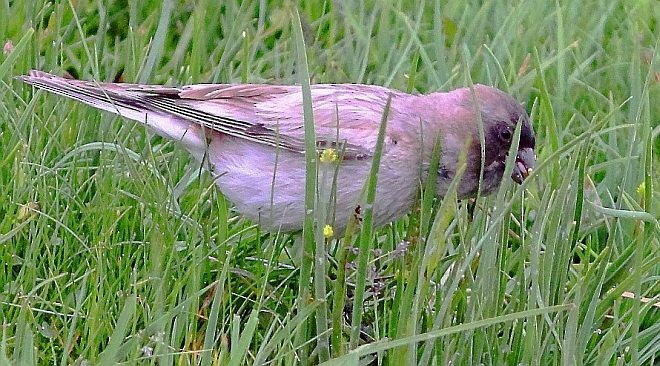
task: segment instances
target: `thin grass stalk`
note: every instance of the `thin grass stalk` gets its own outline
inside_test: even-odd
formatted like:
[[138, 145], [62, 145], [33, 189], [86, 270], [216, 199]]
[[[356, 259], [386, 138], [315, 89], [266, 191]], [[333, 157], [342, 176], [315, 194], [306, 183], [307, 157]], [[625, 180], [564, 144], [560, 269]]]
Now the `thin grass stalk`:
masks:
[[[305, 145], [305, 167], [306, 171], [305, 188], [305, 211], [303, 233], [303, 250], [301, 260], [301, 275], [299, 285], [299, 294], [298, 301], [305, 303], [309, 300], [310, 295], [309, 284], [312, 268], [314, 268], [314, 292], [317, 299], [322, 300], [326, 299], [325, 278], [325, 247], [322, 237], [318, 238], [315, 232], [323, 223], [315, 223], [315, 210], [317, 206], [316, 193], [318, 188], [317, 175], [317, 155], [312, 103], [311, 89], [304, 38], [298, 10], [294, 8], [291, 12], [293, 22], [292, 26], [297, 58], [297, 71], [302, 89]], [[327, 303], [323, 300], [319, 305], [316, 314], [316, 330], [319, 361], [324, 361], [330, 358], [329, 347], [327, 309]], [[303, 340], [303, 334], [307, 333], [303, 326], [299, 334]], [[315, 242], [320, 239], [320, 243]]]
[[[436, 186], [441, 153], [441, 139], [436, 137], [429, 167], [429, 171], [420, 200], [419, 233], [418, 244], [415, 248], [415, 253], [412, 268], [406, 285], [401, 287], [403, 294], [397, 316], [397, 336], [407, 336], [415, 334], [418, 328], [418, 322], [422, 315], [423, 310], [420, 304], [428, 295], [429, 278], [434, 270], [428, 271], [429, 259], [428, 255], [434, 253], [433, 248], [444, 250], [443, 246], [432, 240], [428, 230], [432, 223], [431, 216], [433, 212], [433, 201], [436, 195], [437, 186]], [[393, 362], [410, 364], [416, 362], [416, 345], [412, 344], [407, 347], [392, 352]]]
[[377, 140], [368, 179], [366, 182], [366, 201], [364, 207], [364, 217], [362, 229], [359, 240], [358, 264], [357, 268], [355, 289], [353, 303], [353, 312], [351, 320], [350, 349], [357, 347], [362, 324], [364, 293], [366, 286], [366, 281], [368, 269], [367, 266], [373, 238], [373, 207], [375, 200], [377, 179], [384, 142], [385, 133], [392, 100], [392, 95], [390, 95], [385, 106], [380, 123]]

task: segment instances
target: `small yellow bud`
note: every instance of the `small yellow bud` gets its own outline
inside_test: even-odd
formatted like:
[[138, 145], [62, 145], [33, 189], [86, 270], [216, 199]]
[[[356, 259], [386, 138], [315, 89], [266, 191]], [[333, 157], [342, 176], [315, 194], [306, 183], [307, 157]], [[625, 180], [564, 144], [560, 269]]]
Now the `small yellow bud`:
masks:
[[637, 192], [640, 196], [644, 196], [645, 192], [645, 183], [643, 180], [637, 188]]
[[337, 154], [336, 150], [332, 148], [328, 148], [323, 150], [320, 157], [320, 161], [323, 163], [332, 163], [336, 161], [338, 157]]
[[334, 233], [333, 228], [331, 225], [325, 225], [325, 228], [324, 226], [323, 231], [324, 237], [328, 239], [333, 237]]

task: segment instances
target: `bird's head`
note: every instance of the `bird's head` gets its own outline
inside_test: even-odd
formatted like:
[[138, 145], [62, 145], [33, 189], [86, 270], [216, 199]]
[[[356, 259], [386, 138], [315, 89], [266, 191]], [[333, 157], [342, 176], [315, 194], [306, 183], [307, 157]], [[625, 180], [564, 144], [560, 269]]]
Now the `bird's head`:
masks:
[[515, 162], [511, 177], [516, 183], [521, 184], [535, 166], [536, 161], [535, 150], [535, 136], [529, 116], [521, 104], [507, 94], [495, 88], [481, 85], [477, 85], [474, 89], [477, 97], [484, 129], [485, 147], [485, 167], [491, 167], [503, 170], [507, 155], [511, 146], [517, 124], [522, 123]]
[[[535, 145], [535, 136], [529, 116], [521, 104], [509, 95], [496, 88], [483, 85], [474, 85], [474, 88], [465, 88], [461, 90], [463, 107], [472, 111], [478, 111], [478, 115], [470, 112], [478, 127], [479, 119], [483, 125], [483, 137], [485, 141], [484, 178], [488, 192], [492, 191], [500, 182], [504, 171], [506, 159], [514, 137], [515, 130], [518, 124], [522, 124], [515, 161], [511, 177], [516, 183], [522, 184], [536, 164]], [[472, 153], [481, 156], [479, 129], [475, 128]], [[474, 166], [478, 174], [479, 167]]]

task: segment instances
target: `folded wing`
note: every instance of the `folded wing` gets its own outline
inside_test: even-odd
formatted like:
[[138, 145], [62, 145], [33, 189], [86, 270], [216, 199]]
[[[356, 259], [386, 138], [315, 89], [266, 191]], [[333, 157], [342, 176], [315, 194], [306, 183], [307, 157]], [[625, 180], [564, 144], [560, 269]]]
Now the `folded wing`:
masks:
[[[298, 152], [304, 152], [304, 140], [302, 90], [300, 86], [244, 84], [201, 84], [178, 87], [170, 87], [154, 85], [103, 83], [65, 79], [40, 71], [31, 71], [29, 75], [18, 77], [22, 81], [57, 94], [71, 98], [97, 108], [121, 115], [144, 123], [149, 112], [187, 121], [224, 134], [263, 144]], [[375, 145], [377, 132], [389, 95], [404, 97], [407, 95], [377, 86], [321, 84], [312, 86], [312, 94], [317, 148], [333, 147], [344, 152], [343, 159], [362, 159], [370, 156]]]

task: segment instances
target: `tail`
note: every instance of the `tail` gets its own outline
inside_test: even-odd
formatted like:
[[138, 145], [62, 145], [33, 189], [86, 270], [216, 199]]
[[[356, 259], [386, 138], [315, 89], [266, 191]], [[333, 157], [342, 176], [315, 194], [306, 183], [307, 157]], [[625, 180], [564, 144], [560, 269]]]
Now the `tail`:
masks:
[[154, 109], [147, 101], [148, 96], [152, 95], [151, 91], [157, 91], [159, 96], [178, 95], [179, 89], [166, 87], [134, 84], [106, 83], [66, 79], [42, 71], [32, 70], [28, 75], [16, 76], [17, 79], [41, 89], [69, 98], [76, 100], [92, 107], [116, 114], [128, 119], [142, 123], [150, 127], [156, 133], [162, 136], [182, 143], [196, 158], [200, 159], [206, 147], [204, 133], [198, 125]]
[[56, 76], [42, 71], [33, 70], [26, 75], [15, 77], [17, 79], [41, 89], [69, 98], [73, 99], [98, 109], [117, 114], [128, 119], [135, 120], [139, 122], [145, 123], [149, 111], [144, 103], [140, 102], [141, 93], [137, 92], [132, 92], [128, 89], [137, 85], [131, 84], [116, 84], [100, 83], [68, 79]]

